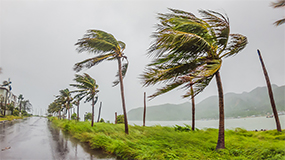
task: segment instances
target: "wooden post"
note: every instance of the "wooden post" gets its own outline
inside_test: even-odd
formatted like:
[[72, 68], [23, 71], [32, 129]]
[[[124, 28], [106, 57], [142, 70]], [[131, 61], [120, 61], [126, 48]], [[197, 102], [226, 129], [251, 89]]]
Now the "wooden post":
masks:
[[100, 120], [101, 106], [102, 108], [102, 102], [100, 102], [99, 112], [97, 122], [101, 121]]
[[143, 126], [145, 126], [145, 122], [146, 112], [146, 92], [144, 92], [144, 106], [143, 119]]
[[115, 112], [115, 124], [117, 124], [117, 112]]

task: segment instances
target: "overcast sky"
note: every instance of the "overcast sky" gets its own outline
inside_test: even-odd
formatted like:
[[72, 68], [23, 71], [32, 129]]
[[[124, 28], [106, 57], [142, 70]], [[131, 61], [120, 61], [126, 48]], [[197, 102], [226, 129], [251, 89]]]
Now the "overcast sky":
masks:
[[[152, 94], [158, 86], [143, 88], [138, 78], [151, 59], [146, 56], [146, 51], [153, 40], [150, 36], [155, 30], [155, 26], [158, 22], [156, 13], [168, 13], [167, 8], [179, 9], [194, 13], [197, 17], [201, 16], [196, 12], [200, 9], [208, 9], [227, 14], [230, 19], [231, 33], [239, 33], [247, 36], [249, 42], [246, 48], [234, 57], [224, 59], [221, 70], [221, 75], [224, 93], [233, 92], [237, 93], [248, 92], [257, 87], [266, 85], [257, 54], [256, 49], [260, 49], [268, 71], [271, 82], [280, 86], [285, 84], [285, 29], [285, 25], [277, 27], [271, 24], [275, 21], [284, 17], [284, 9], [274, 9], [269, 5], [273, 0], [191, 0], [87, 0], [75, 0], [71, 1], [53, 0], [0, 0], [0, 66], [2, 70], [0, 77], [1, 82], [10, 78], [12, 82], [12, 92], [16, 95], [23, 94], [25, 99], [29, 99], [33, 106], [35, 111], [39, 113], [39, 108], [46, 110], [49, 104], [54, 100], [54, 95], [59, 95], [59, 90], [67, 88], [72, 89], [69, 85], [73, 80], [75, 73], [72, 69], [74, 64], [95, 55], [84, 53], [77, 53], [75, 43], [85, 34], [87, 29], [97, 29], [106, 31], [114, 35], [116, 39], [126, 43], [126, 54], [130, 63], [128, 72], [124, 80], [127, 111], [143, 106], [143, 92], [147, 92], [148, 95]], [[121, 99], [119, 86], [111, 87], [117, 72], [117, 61], [102, 63], [88, 70], [83, 70], [80, 74], [85, 72], [91, 75], [99, 85], [99, 100], [95, 107], [95, 115], [97, 116], [100, 101], [103, 101], [102, 112], [102, 118], [114, 121], [114, 112], [122, 113]], [[179, 90], [167, 93], [147, 102], [148, 106], [166, 103], [172, 103], [177, 104], [189, 101], [189, 99], [181, 99], [182, 94], [186, 91]], [[214, 79], [209, 86], [196, 98], [196, 103], [212, 95], [217, 95], [216, 83]], [[81, 118], [84, 111], [91, 111], [91, 103], [81, 105]]]

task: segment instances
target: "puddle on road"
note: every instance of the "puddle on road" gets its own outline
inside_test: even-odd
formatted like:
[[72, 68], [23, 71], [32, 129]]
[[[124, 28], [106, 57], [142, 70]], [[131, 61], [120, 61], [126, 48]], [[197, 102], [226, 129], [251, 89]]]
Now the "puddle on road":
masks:
[[91, 159], [89, 160], [95, 159], [99, 159], [116, 160], [116, 156], [108, 154], [101, 150], [96, 150], [90, 149], [87, 143], [83, 143], [64, 132], [55, 126], [50, 122], [48, 122], [48, 127], [51, 133], [53, 141], [54, 141], [54, 148], [56, 156], [57, 157], [61, 159]]

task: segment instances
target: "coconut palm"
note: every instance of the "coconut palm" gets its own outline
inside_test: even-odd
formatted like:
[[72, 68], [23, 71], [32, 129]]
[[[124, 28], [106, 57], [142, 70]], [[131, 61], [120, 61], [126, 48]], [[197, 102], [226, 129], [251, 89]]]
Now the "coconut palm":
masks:
[[271, 105], [273, 111], [274, 119], [275, 117], [276, 127], [279, 132], [283, 131], [281, 129], [281, 125], [279, 120], [278, 113], [276, 107], [274, 98], [272, 89], [268, 73], [267, 72], [265, 65], [262, 58], [261, 54], [259, 50], [257, 50], [258, 54], [262, 67], [266, 81], [269, 96]]
[[[216, 78], [219, 98], [219, 135], [216, 149], [224, 148], [224, 113], [223, 90], [219, 71], [221, 67], [223, 58], [234, 56], [245, 47], [247, 43], [247, 39], [245, 36], [238, 34], [230, 34], [229, 18], [215, 11], [205, 10], [198, 10], [202, 17], [203, 18], [197, 18], [194, 14], [180, 10], [170, 9], [171, 13], [167, 14], [159, 14], [159, 18], [160, 22], [157, 27], [157, 31], [153, 35], [155, 40], [149, 49], [149, 53], [155, 58], [147, 67], [142, 76], [144, 86], [153, 85], [159, 83], [167, 83], [167, 85], [157, 90], [158, 91], [149, 97], [152, 98], [179, 87], [187, 90], [186, 94], [182, 97], [194, 97], [205, 89], [215, 75]], [[193, 86], [193, 90], [191, 90], [191, 86]]]
[[[272, 2], [271, 6], [272, 4], [272, 7], [277, 8], [285, 7], [285, 0], [277, 0], [276, 2]], [[275, 22], [274, 25], [278, 26], [284, 23], [285, 23], [285, 18], [281, 19]]]
[[20, 94], [18, 98], [19, 104], [19, 110], [20, 114], [21, 112], [22, 107], [21, 109], [22, 106], [22, 101], [24, 98], [22, 94]]
[[71, 84], [69, 85], [75, 87], [79, 90], [75, 90], [71, 92], [74, 93], [78, 93], [73, 97], [80, 99], [80, 100], [84, 98], [85, 98], [85, 102], [84, 103], [92, 101], [92, 115], [91, 126], [93, 126], [94, 122], [94, 106], [96, 103], [98, 99], [97, 93], [99, 92], [98, 87], [98, 86], [96, 83], [95, 79], [94, 79], [89, 75], [86, 73], [82, 74], [84, 75], [75, 75], [75, 79], [74, 80], [79, 84]]
[[4, 87], [5, 91], [6, 89], [6, 95], [4, 107], [4, 114], [3, 114], [5, 117], [6, 113], [6, 107], [7, 109], [6, 105], [7, 107], [8, 96], [9, 92], [12, 90], [11, 83], [13, 82], [10, 81], [10, 77], [7, 82], [6, 80], [4, 81], [3, 81], [1, 86]]
[[68, 112], [68, 118], [70, 121], [70, 114], [71, 116], [70, 112], [71, 104], [70, 106], [72, 99], [73, 101], [73, 99], [70, 92], [68, 88], [67, 88], [63, 90], [58, 91], [60, 92], [60, 95], [57, 96], [57, 98], [61, 98], [61, 102], [65, 107], [65, 108]]
[[[79, 39], [77, 43], [74, 45], [78, 45], [77, 49], [79, 53], [82, 52], [87, 51], [95, 54], [98, 55], [94, 57], [75, 64], [74, 69], [74, 70], [78, 72], [84, 68], [90, 68], [106, 60], [108, 61], [117, 60], [118, 62], [118, 72], [116, 76], [119, 79], [113, 82], [113, 86], [115, 86], [120, 83], [121, 96], [122, 102], [123, 111], [125, 120], [125, 133], [128, 134], [128, 125], [126, 109], [125, 102], [124, 93], [123, 78], [125, 77], [128, 66], [128, 62], [127, 58], [124, 53], [125, 46], [126, 46], [124, 42], [116, 40], [113, 35], [100, 30], [88, 30], [87, 32], [82, 39]], [[122, 65], [122, 61], [126, 60], [126, 61], [127, 62]]]

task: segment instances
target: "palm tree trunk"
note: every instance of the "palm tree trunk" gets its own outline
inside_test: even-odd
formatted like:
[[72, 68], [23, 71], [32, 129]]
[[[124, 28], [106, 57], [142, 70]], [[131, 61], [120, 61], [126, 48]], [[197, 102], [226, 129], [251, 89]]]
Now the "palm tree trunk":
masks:
[[192, 131], [196, 130], [195, 129], [195, 102], [193, 94], [194, 94], [193, 87], [191, 84], [191, 93], [192, 107]]
[[120, 86], [121, 92], [122, 104], [124, 116], [125, 132], [127, 134], [129, 134], [128, 127], [128, 123], [126, 109], [125, 103], [124, 90], [123, 84], [122, 71], [121, 61], [121, 57], [116, 58], [118, 59], [118, 63], [119, 75]]
[[97, 122], [99, 122], [100, 118], [101, 111], [102, 103], [101, 101], [100, 103], [99, 112]]
[[117, 112], [115, 112], [115, 124], [117, 124]]
[[146, 110], [146, 92], [144, 92], [144, 107], [143, 120], [143, 126], [145, 126]]
[[77, 103], [77, 121], [79, 121], [79, 100]]
[[219, 71], [217, 71], [215, 75], [217, 84], [219, 100], [219, 130], [218, 139], [217, 143], [216, 150], [225, 148], [224, 137], [224, 104], [223, 95], [223, 91], [220, 75]]
[[279, 119], [278, 114], [275, 103], [273, 93], [271, 86], [271, 85], [267, 71], [261, 55], [259, 50], [257, 50], [259, 57], [262, 67], [266, 81], [268, 90], [269, 97], [273, 112], [276, 123], [276, 125], [277, 131], [281, 132], [282, 131], [281, 129], [281, 125]]
[[3, 114], [5, 117], [6, 113], [6, 108], [8, 97], [8, 90], [6, 90], [6, 96], [4, 108], [4, 114]]
[[92, 112], [91, 125], [93, 128], [94, 120], [94, 109], [95, 101], [93, 96], [92, 101]]

